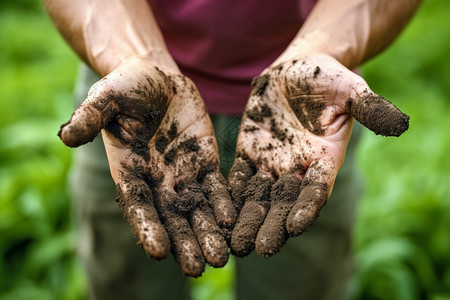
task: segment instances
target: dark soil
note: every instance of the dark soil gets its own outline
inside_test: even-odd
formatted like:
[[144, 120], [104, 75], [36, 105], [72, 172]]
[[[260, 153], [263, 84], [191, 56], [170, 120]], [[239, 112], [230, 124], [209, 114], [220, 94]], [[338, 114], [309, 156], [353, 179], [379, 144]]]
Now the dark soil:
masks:
[[[130, 145], [134, 152], [145, 160], [149, 161], [149, 154], [148, 143], [158, 128], [166, 112], [168, 105], [167, 85], [171, 85], [172, 81], [157, 69], [161, 78], [155, 79], [147, 77], [144, 84], [139, 83], [136, 88], [125, 93], [115, 92], [111, 92], [103, 97], [92, 99], [88, 102], [83, 102], [74, 113], [68, 123], [62, 125], [59, 135], [67, 146], [75, 147], [91, 141], [95, 138], [102, 128], [104, 128], [117, 138], [125, 145]], [[100, 86], [104, 81], [98, 83]]]
[[291, 236], [296, 236], [306, 231], [312, 225], [319, 215], [319, 212], [326, 203], [328, 198], [328, 185], [325, 183], [310, 181], [308, 179], [304, 179], [302, 183], [301, 193], [300, 194], [297, 202], [293, 206], [286, 221], [286, 228]]
[[123, 184], [127, 184], [127, 190], [126, 194], [117, 184], [116, 187], [118, 197], [117, 201], [123, 213], [124, 217], [129, 223], [133, 233], [137, 238], [139, 243], [149, 255], [157, 259], [165, 258], [169, 252], [170, 248], [169, 238], [166, 231], [162, 227], [157, 213], [153, 204], [153, 199], [152, 194], [147, 184], [137, 177], [130, 176], [123, 179]]
[[358, 121], [376, 134], [387, 136], [399, 136], [409, 128], [409, 116], [405, 114], [383, 97], [373, 94], [367, 96], [360, 100], [348, 99], [346, 103], [347, 111]]
[[204, 175], [201, 180], [198, 179], [202, 186], [203, 192], [206, 196], [209, 204], [212, 208], [216, 217], [217, 222], [221, 228], [232, 229], [236, 221], [237, 217], [236, 211], [234, 207], [227, 189], [227, 183], [225, 179], [220, 172], [216, 171], [212, 172], [209, 172]]
[[244, 132], [252, 132], [260, 130], [260, 128], [256, 126], [252, 125], [245, 125], [245, 127], [243, 129]]
[[[168, 151], [167, 148], [169, 144], [176, 136], [176, 128], [172, 124], [171, 128], [166, 134], [160, 133], [155, 142], [155, 147], [160, 153], [164, 153], [164, 163], [167, 165], [174, 163], [176, 159], [180, 152], [187, 153], [193, 152], [197, 152], [200, 148], [196, 137], [191, 137], [184, 141], [180, 142], [178, 146], [170, 148]], [[195, 164], [197, 160], [196, 154], [191, 157], [191, 162]], [[173, 135], [175, 131], [175, 136]]]
[[253, 87], [252, 92], [252, 94], [261, 95], [263, 94], [266, 88], [269, 83], [269, 78], [270, 78], [268, 74], [266, 74], [264, 75], [258, 76], [253, 79], [251, 83], [252, 87]]
[[251, 110], [247, 110], [245, 113], [249, 118], [256, 122], [262, 122], [264, 118], [273, 116], [272, 115], [272, 112], [270, 108], [267, 104], [262, 104], [262, 105], [258, 107], [258, 106], [253, 107]]
[[258, 173], [249, 180], [243, 196], [245, 200], [245, 203], [241, 211], [235, 227], [232, 233], [231, 242], [231, 247], [232, 253], [239, 257], [242, 257], [247, 255], [254, 249], [255, 245], [254, 243], [259, 229], [263, 223], [270, 205], [270, 193], [273, 183], [273, 179], [267, 175], [260, 173]]
[[264, 257], [268, 257], [278, 252], [287, 240], [288, 236], [285, 226], [286, 217], [300, 194], [300, 190], [301, 182], [294, 174], [283, 174], [275, 184], [272, 189], [270, 197], [271, 205], [270, 209], [266, 217], [263, 225], [259, 231], [257, 237], [255, 244], [257, 253]]
[[244, 203], [244, 194], [247, 187], [247, 183], [250, 179], [255, 173], [256, 168], [252, 162], [246, 157], [242, 157], [238, 154], [233, 165], [230, 170], [228, 179], [230, 188], [230, 192], [236, 211], [240, 211]]
[[174, 162], [176, 158], [178, 153], [176, 148], [172, 148], [164, 154], [164, 161], [166, 165], [169, 165]]
[[184, 141], [180, 144], [180, 148], [186, 152], [186, 153], [191, 152], [197, 152], [200, 148], [196, 137], [192, 137]]
[[321, 71], [320, 67], [318, 66], [316, 66], [316, 67], [313, 74], [313, 78], [316, 79], [320, 73]]
[[171, 125], [170, 129], [166, 132], [160, 132], [155, 141], [155, 147], [158, 152], [163, 153], [166, 149], [170, 142], [172, 142], [176, 137], [178, 133], [177, 130], [177, 126], [175, 122], [174, 121]]
[[326, 108], [324, 103], [313, 98], [307, 94], [298, 96], [290, 95], [288, 97], [288, 101], [291, 108], [304, 128], [317, 135], [322, 135], [324, 132], [319, 119], [322, 114], [322, 111]]

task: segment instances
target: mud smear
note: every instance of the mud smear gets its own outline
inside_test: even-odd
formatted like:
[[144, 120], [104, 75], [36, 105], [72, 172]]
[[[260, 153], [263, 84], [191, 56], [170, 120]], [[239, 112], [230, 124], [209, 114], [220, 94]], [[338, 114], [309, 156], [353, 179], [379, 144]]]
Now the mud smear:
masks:
[[260, 128], [256, 126], [252, 125], [248, 125], [247, 123], [243, 129], [244, 132], [252, 132], [260, 130]]
[[255, 245], [254, 243], [259, 229], [263, 223], [270, 205], [270, 192], [274, 181], [268, 174], [258, 173], [249, 180], [243, 196], [245, 200], [244, 204], [235, 227], [232, 233], [231, 242], [231, 247], [232, 253], [239, 257], [242, 257], [247, 255], [254, 249]]
[[221, 228], [227, 229], [226, 233], [233, 228], [236, 221], [237, 217], [236, 211], [229, 194], [227, 188], [227, 183], [225, 179], [220, 172], [216, 171], [212, 171], [204, 175], [202, 179], [198, 179], [202, 186], [203, 193], [206, 195], [209, 204], [212, 208], [216, 217], [217, 222]]
[[[137, 89], [128, 95], [122, 95], [118, 93], [109, 95], [106, 100], [118, 106], [119, 115], [116, 116], [106, 124], [105, 129], [110, 132], [123, 143], [131, 146], [133, 152], [142, 157], [147, 161], [149, 160], [149, 152], [148, 143], [153, 136], [160, 125], [168, 107], [168, 95], [166, 85], [173, 86], [173, 82], [161, 72], [165, 86], [149, 77], [147, 79], [147, 84], [138, 84]], [[136, 121], [127, 126], [130, 121], [126, 119], [135, 119]], [[124, 139], [124, 135], [130, 135], [131, 140]], [[130, 128], [125, 132], [126, 127]], [[101, 109], [101, 106], [96, 108]]]
[[290, 212], [286, 221], [286, 227], [290, 236], [296, 236], [307, 231], [318, 217], [320, 211], [327, 201], [328, 197], [328, 184], [324, 183], [311, 181], [305, 178], [302, 183], [301, 192], [296, 203], [295, 203]]
[[177, 124], [173, 121], [170, 127], [170, 128], [167, 132], [163, 132], [163, 131], [159, 133], [155, 141], [155, 147], [158, 152], [163, 153], [164, 153], [168, 146], [170, 142], [172, 142], [176, 137], [178, 133], [177, 130]]
[[323, 102], [313, 98], [309, 94], [297, 96], [288, 95], [288, 102], [291, 108], [304, 128], [317, 135], [321, 135], [325, 132], [321, 125], [320, 120], [322, 113], [325, 108], [325, 104]]
[[260, 106], [256, 106], [251, 109], [246, 111], [245, 114], [251, 119], [256, 122], [262, 122], [266, 117], [270, 117], [272, 116], [272, 112], [270, 108], [267, 104], [264, 104]]
[[216, 267], [223, 267], [228, 260], [228, 248], [227, 246], [221, 230], [217, 224], [210, 206], [208, 204], [202, 188], [196, 181], [189, 181], [191, 182], [184, 183], [177, 188], [183, 205], [183, 210], [187, 209], [187, 214], [184, 212], [196, 236], [207, 262]]
[[218, 226], [211, 210], [204, 202], [201, 206], [192, 213], [190, 220], [191, 225], [199, 243], [207, 262], [212, 266], [217, 268], [225, 266], [228, 260], [228, 247], [224, 237], [222, 231]]
[[409, 126], [409, 116], [405, 114], [383, 97], [376, 95], [369, 95], [358, 101], [349, 98], [346, 103], [347, 111], [358, 121], [376, 134], [387, 136], [399, 136], [407, 130]]
[[294, 174], [283, 174], [280, 178], [274, 185], [270, 196], [271, 206], [264, 223], [258, 233], [255, 244], [257, 253], [264, 257], [268, 257], [280, 251], [281, 248], [287, 240], [288, 236], [285, 225], [287, 215], [300, 194], [300, 190], [301, 182]]
[[316, 79], [320, 73], [321, 71], [320, 67], [318, 66], [316, 66], [316, 67], [313, 74], [313, 78]]
[[233, 165], [230, 170], [229, 175], [228, 181], [230, 186], [229, 191], [233, 201], [236, 211], [240, 211], [244, 203], [244, 194], [247, 187], [247, 183], [250, 179], [256, 172], [256, 168], [254, 164], [246, 157], [241, 157], [238, 153]]
[[191, 137], [185, 141], [181, 142], [180, 147], [185, 153], [193, 152], [197, 152], [200, 148], [198, 144], [197, 139], [196, 137]]
[[127, 187], [126, 193], [117, 184], [116, 188], [118, 196], [117, 201], [123, 213], [124, 218], [129, 222], [133, 233], [138, 238], [138, 244], [142, 245], [146, 253], [157, 259], [165, 258], [169, 252], [170, 248], [169, 238], [167, 233], [161, 225], [158, 215], [153, 204], [153, 198], [150, 190], [147, 185], [136, 177], [130, 177], [131, 181], [125, 178], [123, 182]]
[[252, 94], [261, 96], [265, 91], [266, 88], [269, 83], [269, 75], [267, 74], [259, 76], [258, 76], [253, 79], [251, 83], [252, 89]]

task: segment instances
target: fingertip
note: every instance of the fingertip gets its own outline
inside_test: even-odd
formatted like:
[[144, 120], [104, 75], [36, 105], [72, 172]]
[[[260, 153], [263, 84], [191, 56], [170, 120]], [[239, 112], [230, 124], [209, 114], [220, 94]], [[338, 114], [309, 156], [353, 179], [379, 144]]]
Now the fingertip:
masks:
[[230, 247], [233, 254], [239, 257], [243, 257], [248, 255], [254, 250], [255, 246], [255, 239], [267, 213], [267, 207], [264, 206], [254, 201], [251, 201], [246, 203], [242, 209], [238, 220], [235, 227], [232, 232], [231, 237]]
[[288, 236], [286, 229], [286, 218], [294, 203], [299, 196], [301, 181], [293, 174], [283, 174], [277, 182], [273, 185], [270, 197], [271, 199], [271, 206], [269, 211], [261, 228], [258, 233], [255, 243], [256, 250], [259, 255], [267, 258], [279, 252], [286, 241]]
[[193, 231], [201, 248], [206, 261], [212, 266], [217, 268], [222, 267], [228, 262], [228, 247], [221, 230], [218, 226], [210, 209], [207, 205], [194, 209], [190, 222]]
[[152, 257], [158, 259], [162, 259], [166, 257], [170, 251], [170, 242], [168, 234], [160, 222], [157, 212], [153, 204], [151, 192], [148, 188], [145, 187], [145, 183], [136, 178], [135, 178], [133, 183], [129, 183], [125, 191], [117, 183], [116, 188], [118, 195], [118, 204], [122, 211], [125, 218], [128, 222], [134, 235], [135, 235], [139, 243], [144, 249], [147, 254]]
[[310, 227], [311, 227], [318, 216], [320, 211], [325, 204], [328, 198], [328, 184], [324, 183], [317, 182], [311, 183], [303, 187], [297, 200], [293, 206], [286, 220], [286, 229], [290, 236], [297, 236], [306, 231]]
[[230, 190], [230, 194], [234, 205], [238, 211], [241, 209], [244, 203], [244, 193], [247, 187], [247, 183], [250, 179], [255, 173], [255, 169], [252, 163], [246, 159], [241, 157], [237, 156], [230, 170], [229, 174], [228, 179]]
[[145, 213], [144, 213], [138, 209], [129, 208], [131, 214], [137, 216], [135, 223], [132, 225], [134, 226], [133, 231], [135, 232], [138, 239], [138, 244], [141, 244], [147, 254], [154, 258], [159, 260], [166, 258], [170, 251], [170, 241], [167, 233], [161, 225], [146, 218]]
[[409, 121], [410, 117], [397, 108], [396, 106], [381, 96], [372, 93], [367, 95], [361, 96], [358, 100], [349, 98], [346, 102], [346, 106], [348, 113], [355, 117], [355, 119], [376, 134], [387, 136], [393, 136], [397, 137], [404, 133], [409, 127]]
[[92, 134], [87, 134], [83, 128], [77, 126], [73, 126], [69, 123], [65, 123], [67, 124], [62, 125], [58, 134], [58, 135], [65, 145], [72, 148], [75, 148], [92, 141], [96, 137], [98, 133]]
[[245, 198], [245, 203], [241, 211], [234, 229], [232, 233], [230, 246], [233, 254], [240, 257], [248, 255], [255, 247], [255, 239], [265, 219], [270, 206], [270, 196], [271, 190], [274, 180], [271, 174], [260, 171], [247, 182], [245, 191], [242, 196]]
[[203, 272], [205, 268], [205, 259], [201, 249], [187, 220], [175, 213], [166, 211], [164, 214], [165, 216], [165, 225], [170, 236], [171, 240], [171, 246], [172, 253], [182, 272], [187, 276], [193, 277], [195, 278], [200, 276]]
[[99, 133], [103, 127], [105, 123], [100, 112], [92, 106], [87, 104], [81, 104], [75, 111], [71, 117], [69, 121], [62, 125], [61, 126], [58, 135], [65, 144], [70, 147], [77, 147], [92, 141]]
[[205, 192], [209, 202], [212, 206], [213, 212], [218, 224], [222, 228], [232, 228], [236, 222], [237, 216], [236, 210], [227, 189], [227, 184], [224, 178], [220, 172], [212, 172], [206, 175], [202, 183], [202, 187]]

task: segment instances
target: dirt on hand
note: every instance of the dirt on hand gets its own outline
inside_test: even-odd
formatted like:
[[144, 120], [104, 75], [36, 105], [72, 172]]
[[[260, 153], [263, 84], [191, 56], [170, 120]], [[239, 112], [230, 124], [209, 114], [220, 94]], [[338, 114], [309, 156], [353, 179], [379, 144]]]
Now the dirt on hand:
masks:
[[409, 116], [402, 112], [390, 102], [384, 98], [375, 94], [369, 94], [358, 100], [352, 99], [348, 99], [346, 103], [347, 111], [358, 121], [376, 134], [387, 136], [399, 136], [407, 130], [409, 126]]

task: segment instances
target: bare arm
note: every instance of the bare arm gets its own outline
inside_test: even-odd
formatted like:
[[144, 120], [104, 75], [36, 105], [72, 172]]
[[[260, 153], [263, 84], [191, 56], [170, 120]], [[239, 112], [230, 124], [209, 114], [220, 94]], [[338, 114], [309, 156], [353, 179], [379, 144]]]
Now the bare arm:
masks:
[[316, 5], [305, 23], [284, 54], [277, 60], [275, 64], [290, 58], [292, 59], [300, 53], [316, 52], [332, 56], [346, 67], [350, 69], [355, 67], [371, 58], [383, 50], [394, 40], [414, 14], [422, 0], [320, 0]]
[[77, 54], [101, 76], [108, 74], [118, 66], [124, 59], [136, 57], [143, 59], [165, 70], [179, 73], [178, 68], [168, 52], [161, 33], [151, 9], [145, 0], [80, 0], [74, 1], [44, 0], [44, 4], [48, 12], [58, 29]]

